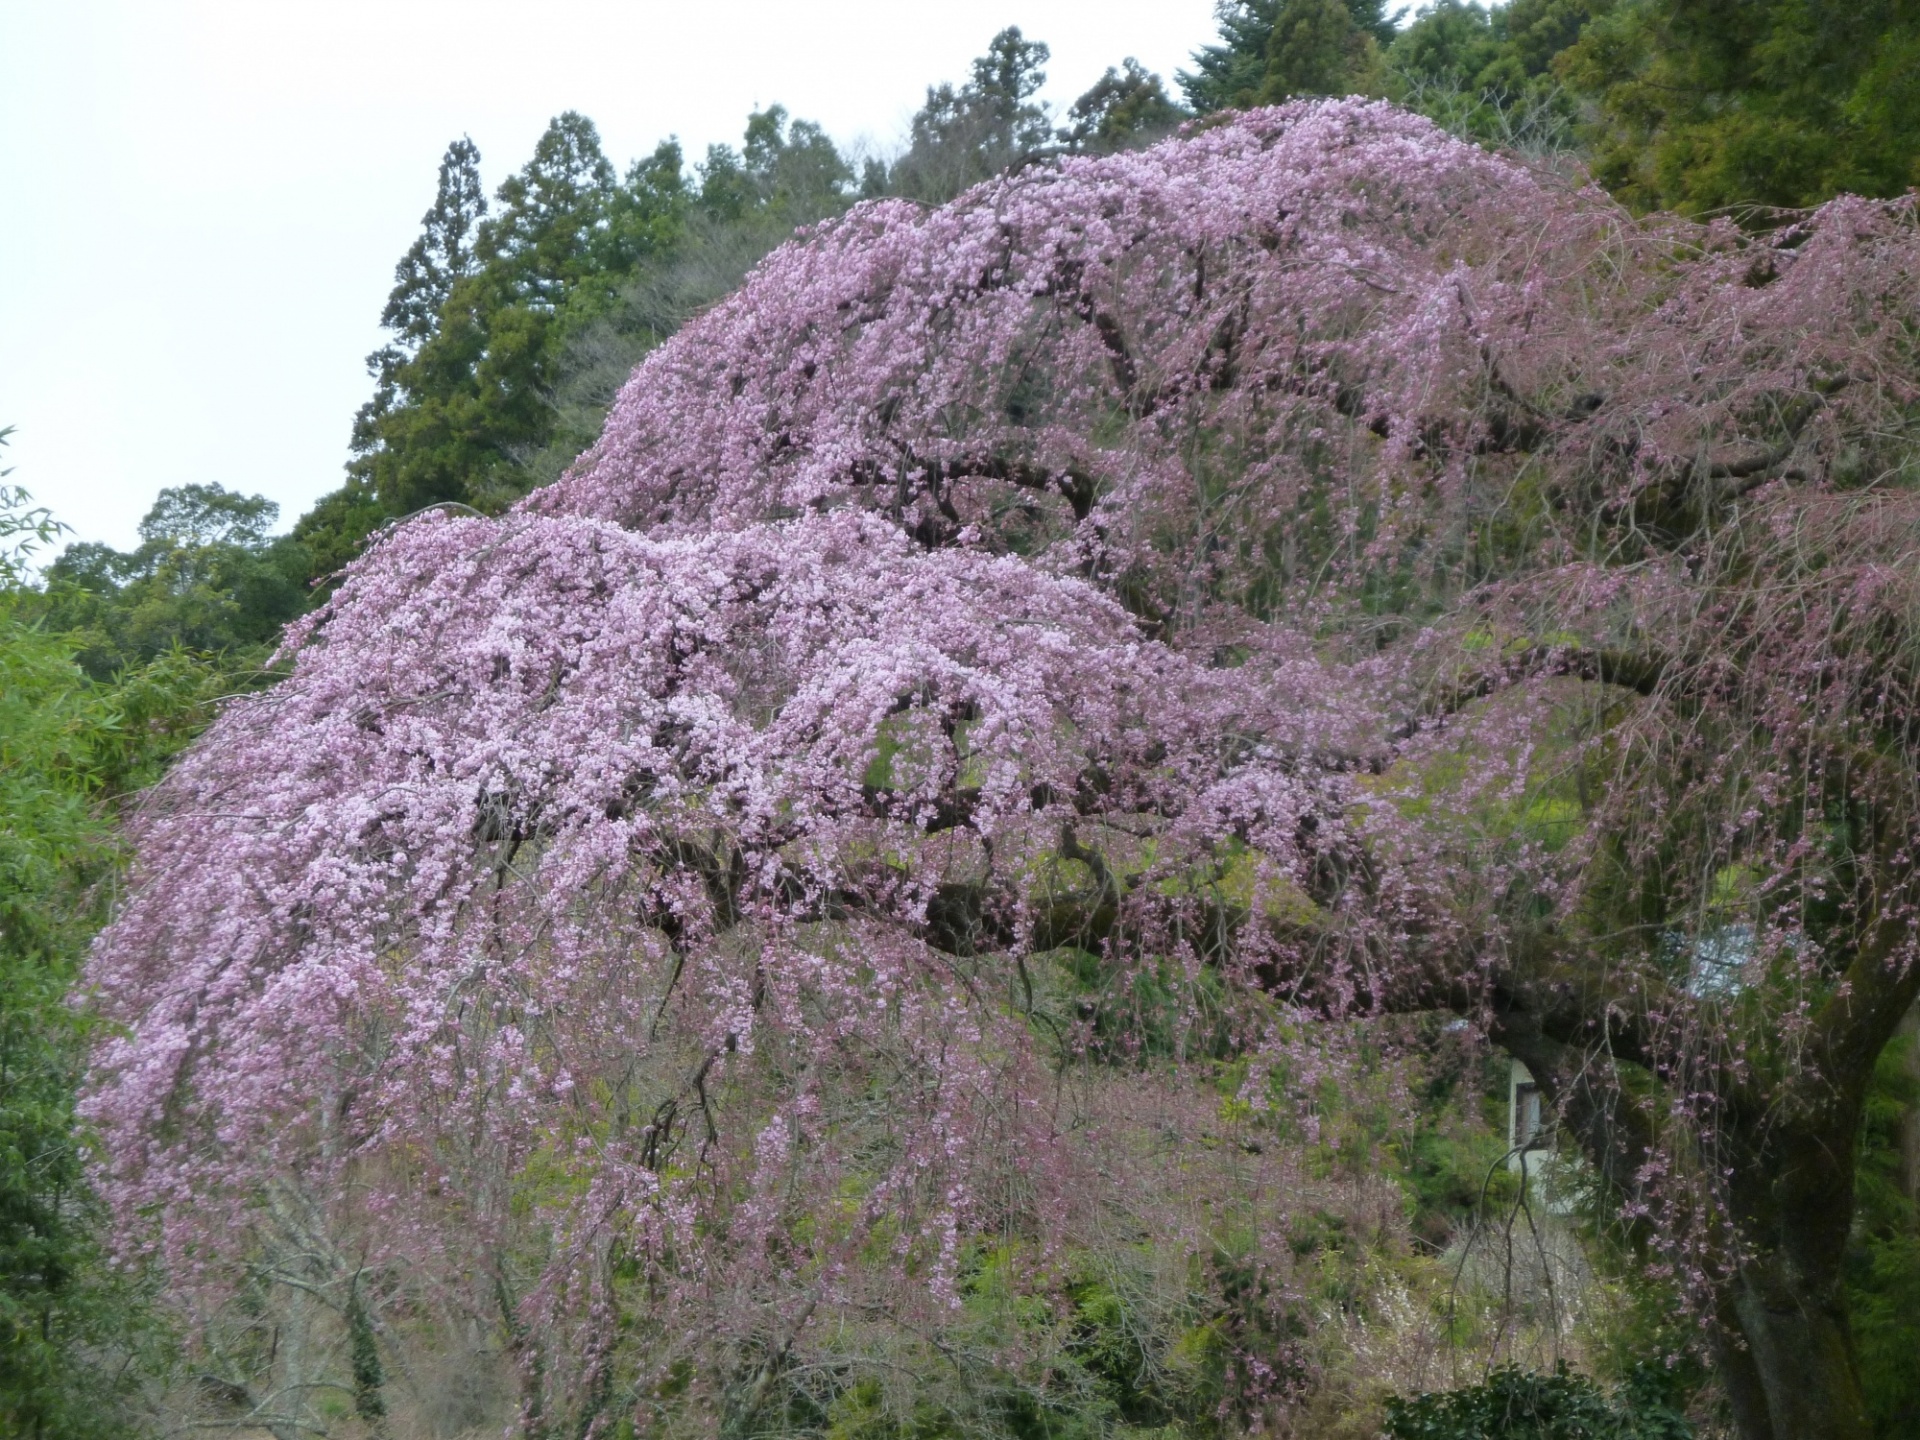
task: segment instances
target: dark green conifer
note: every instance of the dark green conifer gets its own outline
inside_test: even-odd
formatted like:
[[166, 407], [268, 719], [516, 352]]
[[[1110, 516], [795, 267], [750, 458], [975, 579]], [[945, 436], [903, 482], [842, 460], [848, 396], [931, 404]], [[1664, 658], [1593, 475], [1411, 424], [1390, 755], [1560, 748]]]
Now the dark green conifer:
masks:
[[1195, 69], [1177, 77], [1191, 107], [1199, 113], [1273, 103], [1298, 95], [1366, 93], [1379, 87], [1378, 52], [1396, 33], [1384, 0], [1222, 0], [1216, 10], [1221, 42], [1194, 52]]
[[1068, 112], [1069, 124], [1058, 133], [1062, 143], [1072, 150], [1100, 154], [1164, 135], [1188, 115], [1167, 96], [1159, 76], [1149, 72], [1130, 56], [1119, 70], [1110, 67], [1099, 81], [1073, 103]]

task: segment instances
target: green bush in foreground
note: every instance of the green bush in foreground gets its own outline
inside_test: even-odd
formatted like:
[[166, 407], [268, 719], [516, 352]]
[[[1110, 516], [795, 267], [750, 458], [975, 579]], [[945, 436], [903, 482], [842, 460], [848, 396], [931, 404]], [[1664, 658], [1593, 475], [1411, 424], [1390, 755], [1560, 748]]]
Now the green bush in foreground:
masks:
[[1392, 1440], [1692, 1440], [1692, 1426], [1668, 1405], [1656, 1372], [1638, 1369], [1613, 1395], [1592, 1380], [1561, 1368], [1550, 1375], [1509, 1366], [1493, 1370], [1481, 1385], [1387, 1401], [1385, 1433]]

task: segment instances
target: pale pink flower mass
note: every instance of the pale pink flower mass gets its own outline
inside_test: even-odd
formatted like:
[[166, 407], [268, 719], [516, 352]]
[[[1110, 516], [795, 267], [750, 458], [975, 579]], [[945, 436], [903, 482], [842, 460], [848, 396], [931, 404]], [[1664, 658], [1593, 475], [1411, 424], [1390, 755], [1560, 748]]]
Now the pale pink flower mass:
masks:
[[[1254, 1066], [1240, 1093], [1262, 1113], [1318, 1062], [1313, 1020], [1448, 1006], [1497, 1024], [1510, 968], [1539, 926], [1579, 915], [1609, 801], [1559, 823], [1540, 798], [1559, 776], [1659, 739], [1622, 720], [1605, 746], [1563, 738], [1567, 686], [1634, 685], [1608, 656], [1642, 643], [1701, 674], [1698, 556], [1638, 540], [1596, 549], [1585, 526], [1699, 504], [1710, 480], [1753, 506], [1835, 463], [1848, 425], [1914, 404], [1912, 207], [1840, 200], [1787, 235], [1629, 218], [1604, 196], [1452, 139], [1391, 106], [1343, 100], [1240, 115], [1138, 152], [1021, 170], [938, 209], [880, 200], [793, 241], [634, 371], [596, 444], [563, 479], [496, 519], [422, 516], [379, 541], [287, 643], [290, 679], [229, 706], [142, 808], [128, 900], [95, 949], [87, 982], [109, 1020], [85, 1101], [124, 1244], [210, 1296], [234, 1284], [289, 1189], [366, 1251], [486, 1310], [488, 1264], [525, 1277], [520, 1313], [555, 1336], [595, 1332], [636, 1269], [688, 1334], [808, 1324], [882, 1271], [951, 1304], [971, 1236], [1046, 1224], [1086, 1200], [1100, 1131], [1069, 1131], [1052, 1068], [1097, 1038], [1045, 1029], [1046, 958], [1072, 947], [1120, 976], [1162, 969], [1225, 982], [1224, 1015], [1187, 1010], [1175, 1028], [1223, 1026]], [[1833, 670], [1810, 668], [1742, 760], [1755, 779], [1717, 843], [1764, 881], [1802, 862], [1760, 781], [1793, 770]], [[1622, 1023], [1681, 1066], [1717, 1049], [1683, 984], [1672, 1013], [1626, 986]], [[1912, 570], [1875, 562], [1831, 602], [1890, 611], [1913, 601]], [[1677, 1172], [1648, 1157], [1633, 1204], [1670, 1218], [1675, 1247], [1708, 1243], [1662, 1196]], [[1782, 909], [1759, 916], [1754, 963], [1816, 964]], [[1842, 521], [1813, 487], [1774, 518], [1795, 537]], [[1709, 1122], [1724, 1086], [1677, 1088], [1671, 1123]], [[604, 1334], [544, 1373], [603, 1363]], [[1202, 1079], [1213, 1049], [1172, 1045]]]

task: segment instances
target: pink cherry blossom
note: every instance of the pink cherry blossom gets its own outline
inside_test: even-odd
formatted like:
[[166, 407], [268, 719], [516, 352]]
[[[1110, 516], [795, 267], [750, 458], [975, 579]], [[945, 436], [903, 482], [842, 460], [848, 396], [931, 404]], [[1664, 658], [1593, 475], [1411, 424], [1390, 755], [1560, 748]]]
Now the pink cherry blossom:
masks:
[[[956, 1300], [967, 1247], [982, 1234], [1050, 1235], [1099, 1198], [1115, 1127], [1068, 1122], [1067, 1071], [1135, 1063], [1090, 1020], [1042, 1023], [1052, 955], [1091, 954], [1120, 998], [1143, 975], [1221, 982], [1223, 1014], [1182, 1001], [1158, 1105], [1203, 1093], [1222, 1043], [1251, 1061], [1243, 1096], [1262, 1110], [1342, 1071], [1336, 1019], [1452, 1008], [1532, 1065], [1579, 1146], [1722, 1322], [1778, 1237], [1751, 1199], [1755, 1157], [1787, 1143], [1762, 1101], [1829, 1085], [1912, 998], [1912, 651], [1911, 487], [1920, 255], [1912, 204], [1842, 200], [1769, 237], [1623, 213], [1604, 196], [1448, 138], [1414, 115], [1356, 99], [1232, 116], [1141, 152], [1023, 169], [935, 210], [877, 201], [794, 241], [634, 371], [596, 444], [561, 481], [499, 519], [419, 517], [380, 541], [287, 643], [290, 679], [229, 706], [142, 809], [128, 899], [95, 950], [88, 982], [117, 1031], [100, 1047], [86, 1102], [125, 1245], [213, 1304], [296, 1211], [463, 1315], [489, 1315], [541, 1356], [532, 1393], [730, 1355], [767, 1375], [833, 1314]], [[1623, 1112], [1630, 1065], [1660, 1096], [1632, 1125]], [[649, 1318], [621, 1332], [622, 1285], [646, 1287]], [[1709, 952], [1733, 957], [1726, 984], [1689, 973]]]

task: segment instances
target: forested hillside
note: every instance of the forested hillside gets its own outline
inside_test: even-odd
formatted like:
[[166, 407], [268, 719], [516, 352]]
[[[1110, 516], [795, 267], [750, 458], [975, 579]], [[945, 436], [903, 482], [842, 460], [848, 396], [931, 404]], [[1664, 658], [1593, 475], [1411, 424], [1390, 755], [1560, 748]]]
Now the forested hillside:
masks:
[[1218, 31], [1168, 83], [1127, 58], [1060, 114], [1039, 103], [1048, 48], [1011, 27], [955, 82], [932, 86], [893, 155], [855, 156], [777, 104], [693, 161], [673, 139], [620, 169], [585, 115], [556, 116], [522, 167], [490, 189], [470, 140], [448, 146], [419, 238], [398, 263], [341, 487], [282, 530], [272, 501], [201, 483], [161, 491], [128, 551], [74, 543], [23, 489], [0, 491], [0, 1426], [35, 1437], [149, 1434], [932, 1436], [1900, 1437], [1920, 1433], [1920, 1086], [1913, 1042], [1920, 406], [1920, 20], [1899, 5], [1541, 0], [1391, 13], [1375, 0], [1222, 0]]

